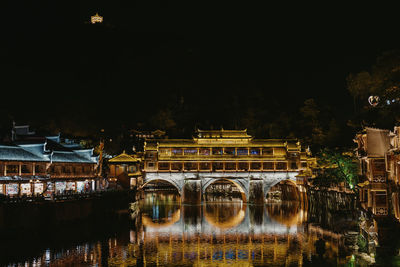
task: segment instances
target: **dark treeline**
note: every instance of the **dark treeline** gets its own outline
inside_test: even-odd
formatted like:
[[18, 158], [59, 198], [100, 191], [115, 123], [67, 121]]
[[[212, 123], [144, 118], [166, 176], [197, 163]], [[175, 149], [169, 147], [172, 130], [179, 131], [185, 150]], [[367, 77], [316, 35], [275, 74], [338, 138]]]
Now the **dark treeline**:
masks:
[[[37, 132], [56, 133], [99, 140], [100, 129], [104, 129], [107, 137], [121, 139], [129, 129], [146, 130], [163, 129], [170, 138], [191, 137], [195, 129], [244, 129], [257, 138], [298, 138], [315, 151], [323, 147], [351, 146], [354, 133], [367, 125], [390, 128], [396, 123], [395, 112], [389, 111], [393, 106], [380, 105], [372, 110], [368, 103], [368, 93], [381, 95], [382, 101], [389, 97], [384, 88], [394, 86], [397, 75], [384, 75], [400, 65], [395, 56], [382, 52], [383, 46], [364, 42], [352, 33], [353, 41], [344, 43], [332, 32], [325, 33], [308, 26], [306, 32], [299, 32], [293, 24], [286, 30], [267, 27], [256, 28], [253, 24], [216, 30], [213, 23], [194, 29], [179, 22], [180, 28], [174, 28], [161, 18], [162, 12], [158, 12], [159, 20], [152, 21], [135, 8], [133, 16], [128, 9], [106, 3], [99, 11], [106, 18], [103, 24], [90, 25], [89, 17], [99, 10], [83, 7], [79, 16], [74, 16], [60, 7], [49, 13], [38, 10], [40, 19], [33, 19], [35, 12], [23, 13], [31, 23], [15, 26], [19, 31], [1, 45], [0, 61], [2, 97], [0, 128], [2, 139], [9, 135], [13, 120], [18, 124], [30, 124]], [[387, 81], [379, 84], [378, 79]]]

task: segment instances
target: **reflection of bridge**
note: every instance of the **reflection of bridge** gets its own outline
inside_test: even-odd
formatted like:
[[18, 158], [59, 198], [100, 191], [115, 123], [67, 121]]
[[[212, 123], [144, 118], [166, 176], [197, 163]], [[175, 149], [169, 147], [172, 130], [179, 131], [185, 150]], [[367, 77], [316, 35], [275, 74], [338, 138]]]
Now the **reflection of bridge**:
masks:
[[[315, 253], [315, 242], [321, 234], [314, 231], [310, 234], [303, 223], [307, 220], [307, 213], [298, 206], [281, 207], [239, 204], [212, 204], [193, 206], [181, 206], [164, 221], [156, 225], [149, 216], [143, 215], [141, 225], [144, 227], [137, 232], [131, 232], [130, 241], [138, 258], [132, 258], [139, 263], [154, 265], [169, 265], [173, 264], [184, 265], [203, 264], [207, 266], [248, 266], [257, 265], [264, 266], [268, 265], [279, 266], [301, 266], [305, 255], [309, 258]], [[327, 253], [333, 257], [338, 254], [339, 241], [335, 238], [327, 240]]]
[[157, 234], [158, 236], [167, 235], [179, 235], [184, 232], [187, 237], [200, 234], [205, 235], [234, 234], [282, 234], [303, 232], [303, 227], [299, 226], [307, 220], [307, 213], [301, 208], [299, 202], [294, 206], [287, 207], [289, 210], [283, 211], [284, 208], [274, 209], [273, 206], [252, 206], [250, 209], [246, 204], [238, 203], [227, 205], [220, 203], [215, 203], [206, 205], [192, 206], [182, 206], [178, 209], [162, 222], [154, 222], [149, 216], [142, 214], [142, 222], [146, 229], [148, 235]]
[[283, 181], [288, 181], [298, 188], [300, 193], [304, 192], [304, 188], [296, 184], [296, 177], [299, 173], [295, 171], [288, 171], [286, 172], [200, 172], [196, 173], [192, 172], [171, 172], [167, 173], [163, 172], [154, 172], [146, 173], [144, 181], [144, 186], [152, 182], [165, 181], [175, 186], [179, 193], [183, 198], [184, 202], [192, 203], [196, 203], [206, 191], [207, 187], [218, 181], [224, 180], [232, 183], [237, 186], [242, 195], [244, 202], [263, 203], [266, 195], [271, 187]]

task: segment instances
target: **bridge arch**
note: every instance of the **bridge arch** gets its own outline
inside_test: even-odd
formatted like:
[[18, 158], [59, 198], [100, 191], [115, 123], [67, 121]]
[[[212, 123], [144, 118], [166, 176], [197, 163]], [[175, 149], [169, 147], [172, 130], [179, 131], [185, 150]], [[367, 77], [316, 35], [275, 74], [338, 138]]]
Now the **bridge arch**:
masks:
[[265, 193], [265, 198], [267, 198], [267, 194], [270, 192], [271, 188], [280, 184], [284, 185], [284, 184], [292, 186], [295, 189], [296, 199], [299, 200], [301, 199], [300, 192], [299, 188], [297, 184], [293, 179], [287, 178], [288, 179], [283, 179], [275, 182], [271, 184], [268, 188], [268, 190], [265, 190], [264, 195]]
[[182, 195], [182, 187], [173, 180], [163, 178], [159, 177], [154, 178], [146, 179], [146, 182], [142, 185], [142, 189], [143, 188], [150, 183], [155, 183], [153, 182], [161, 181], [166, 182], [174, 186], [177, 190], [180, 195]]
[[207, 189], [210, 185], [215, 183], [219, 181], [227, 181], [231, 183], [236, 186], [239, 190], [241, 194], [242, 199], [245, 204], [248, 200], [248, 196], [244, 186], [239, 182], [233, 179], [225, 178], [220, 178], [216, 179], [210, 179], [203, 184], [202, 187], [202, 192], [203, 196], [205, 194]]

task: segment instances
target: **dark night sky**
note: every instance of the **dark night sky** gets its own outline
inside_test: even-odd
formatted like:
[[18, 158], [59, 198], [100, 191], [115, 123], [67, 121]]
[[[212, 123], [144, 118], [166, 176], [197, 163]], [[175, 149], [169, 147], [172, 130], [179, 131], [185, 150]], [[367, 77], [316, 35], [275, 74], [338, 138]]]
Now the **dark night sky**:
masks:
[[[348, 112], [351, 108], [351, 101], [345, 87], [345, 78], [350, 73], [368, 69], [375, 61], [380, 52], [398, 47], [400, 23], [390, 7], [363, 6], [352, 9], [348, 6], [294, 6], [286, 3], [281, 6], [263, 5], [234, 5], [230, 2], [218, 6], [204, 2], [185, 4], [161, 2], [161, 4], [144, 5], [134, 1], [85, 1], [74, 4], [66, 1], [12, 2], [1, 7], [2, 26], [5, 39], [0, 43], [1, 92], [8, 94], [7, 99], [0, 110], [20, 121], [28, 122], [38, 116], [95, 121], [99, 125], [108, 125], [120, 120], [134, 122], [147, 120], [154, 110], [183, 96], [186, 104], [195, 106], [201, 114], [199, 120], [218, 114], [221, 120], [230, 115], [218, 106], [221, 101], [232, 101], [225, 96], [237, 96], [240, 102], [244, 93], [264, 100], [267, 109], [271, 99], [279, 99], [283, 110], [295, 110], [308, 98], [314, 97], [322, 105], [326, 103], [337, 106], [337, 112]], [[104, 17], [105, 23], [101, 25], [89, 25], [90, 16], [97, 12]], [[118, 120], [121, 111], [127, 114]]]

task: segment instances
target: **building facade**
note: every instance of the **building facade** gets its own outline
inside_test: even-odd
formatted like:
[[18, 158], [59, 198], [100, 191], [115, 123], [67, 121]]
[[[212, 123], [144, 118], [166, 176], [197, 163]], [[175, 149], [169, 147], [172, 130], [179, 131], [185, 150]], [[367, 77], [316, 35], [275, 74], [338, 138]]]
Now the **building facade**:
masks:
[[124, 152], [119, 155], [108, 160], [109, 173], [108, 174], [108, 180], [111, 185], [110, 187], [117, 187], [117, 183], [123, 187], [127, 189], [131, 189], [135, 188], [139, 186], [143, 183], [142, 177], [142, 173], [140, 167], [141, 159], [133, 155], [129, 155]]
[[144, 158], [145, 162], [144, 167], [145, 172], [236, 172], [249, 171], [266, 172], [287, 171], [291, 170], [298, 171], [307, 169], [307, 162], [308, 158], [307, 153], [301, 150], [300, 142], [294, 139], [282, 140], [284, 139], [254, 139], [248, 134], [246, 130], [216, 130], [208, 131], [198, 130], [194, 139], [162, 139], [154, 142], [150, 141], [146, 141]]
[[77, 144], [69, 140], [66, 142], [61, 142], [60, 136], [55, 136], [39, 137], [29, 133], [29, 138], [22, 139], [13, 137], [14, 142], [6, 145], [0, 145], [0, 194], [11, 196], [24, 196], [41, 195], [62, 194], [68, 192], [85, 192], [92, 191], [96, 189], [98, 158], [93, 155], [93, 149], [84, 149]]
[[359, 194], [361, 204], [365, 210], [371, 210], [374, 215], [380, 216], [384, 216], [388, 215], [390, 206], [390, 201], [392, 201], [395, 212], [399, 220], [398, 199], [398, 193], [392, 192], [394, 188], [399, 186], [400, 176], [400, 156], [400, 134], [399, 127], [395, 127], [393, 132], [385, 129], [365, 128], [362, 132], [357, 134], [354, 140], [357, 145], [356, 152], [359, 160], [360, 174], [364, 181], [359, 184], [360, 189]]

